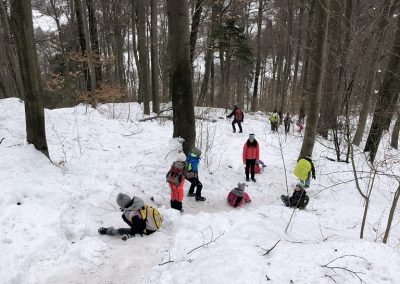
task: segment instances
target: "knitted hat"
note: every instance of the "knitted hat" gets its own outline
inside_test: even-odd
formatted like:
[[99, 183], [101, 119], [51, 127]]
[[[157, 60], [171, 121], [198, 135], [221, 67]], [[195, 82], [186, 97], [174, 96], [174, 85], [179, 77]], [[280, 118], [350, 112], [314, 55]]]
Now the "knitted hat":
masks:
[[202, 152], [201, 151], [199, 148], [195, 147], [194, 147], [191, 152], [193, 154], [196, 156], [200, 156]]
[[122, 193], [119, 193], [117, 197], [116, 202], [120, 207], [121, 208], [126, 208], [129, 203], [131, 202], [131, 198], [127, 195]]
[[244, 183], [238, 183], [238, 187], [237, 187], [240, 191], [244, 191], [245, 189], [246, 184]]
[[128, 208], [131, 210], [138, 210], [144, 206], [144, 201], [140, 198], [135, 196], [132, 200], [132, 205]]
[[186, 156], [183, 152], [179, 152], [176, 158], [176, 161], [185, 162], [186, 160]]
[[249, 134], [249, 139], [255, 139], [255, 134]]

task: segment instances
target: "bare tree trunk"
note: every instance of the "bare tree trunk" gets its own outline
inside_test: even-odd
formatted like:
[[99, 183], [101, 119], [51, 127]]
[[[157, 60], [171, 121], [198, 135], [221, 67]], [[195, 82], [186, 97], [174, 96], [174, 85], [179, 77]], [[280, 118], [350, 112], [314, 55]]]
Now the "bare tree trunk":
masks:
[[384, 236], [383, 241], [383, 243], [387, 243], [391, 227], [393, 219], [396, 209], [397, 205], [400, 195], [400, 186], [399, 186], [396, 191], [394, 195], [394, 196], [388, 219], [388, 221]]
[[13, 83], [15, 90], [16, 96], [22, 99], [24, 98], [23, 85], [21, 75], [18, 65], [16, 52], [15, 52], [13, 44], [11, 42], [11, 32], [8, 20], [8, 15], [4, 6], [4, 2], [0, 0], [0, 22], [2, 27], [0, 29], [2, 29], [5, 46], [5, 52], [10, 63], [11, 71], [13, 79]]
[[[300, 53], [302, 40], [302, 33], [303, 33], [301, 29], [299, 29], [298, 34], [296, 48], [293, 77], [292, 84], [292, 90], [291, 103], [290, 110], [293, 111], [295, 110], [298, 88], [298, 73], [300, 57]], [[298, 26], [301, 27], [303, 23], [304, 4], [304, 0], [301, 0], [299, 11], [298, 20]]]
[[139, 102], [142, 102], [142, 93], [141, 88], [143, 83], [141, 82], [143, 81], [142, 76], [142, 72], [140, 66], [138, 54], [136, 38], [136, 1], [130, 1], [131, 9], [131, 15], [132, 43], [133, 53], [135, 61], [136, 69], [137, 69], [139, 82], [138, 87], [138, 92], [137, 97]]
[[365, 94], [360, 112], [359, 119], [356, 132], [353, 139], [353, 144], [359, 146], [362, 140], [364, 133], [366, 125], [369, 112], [370, 102], [371, 98], [375, 85], [376, 68], [379, 54], [383, 46], [380, 43], [384, 38], [386, 28], [388, 24], [388, 16], [390, 5], [391, 0], [386, 0], [382, 4], [380, 11], [379, 23], [371, 42], [375, 45], [371, 58], [367, 83]]
[[188, 153], [195, 143], [196, 134], [195, 127], [195, 123], [190, 65], [189, 25], [189, 19], [188, 2], [185, 0], [167, 0], [168, 26], [169, 37], [168, 41], [171, 66], [170, 73], [170, 89], [172, 100], [173, 109], [174, 137], [181, 137], [184, 139], [183, 146], [184, 153]]
[[124, 43], [124, 28], [120, 18], [121, 9], [122, 9], [121, 5], [121, 1], [118, 0], [113, 3], [112, 8], [112, 19], [113, 41], [114, 62], [115, 68], [115, 78], [116, 83], [120, 88], [124, 88], [126, 84], [125, 78], [124, 57], [123, 53]]
[[158, 10], [158, 4], [156, 0], [151, 0], [151, 28], [150, 32], [151, 36], [151, 67], [152, 89], [152, 97], [153, 103], [152, 101], [153, 112], [158, 113], [160, 112], [159, 101], [160, 94], [159, 93], [159, 71], [158, 42], [158, 28], [157, 24]]
[[36, 44], [34, 39], [32, 17], [32, 9], [30, 1], [11, 0], [11, 17], [14, 35], [16, 42], [17, 51], [22, 78], [25, 101], [25, 112], [27, 139], [28, 143], [32, 143], [35, 147], [49, 158], [49, 155], [46, 138], [45, 125], [44, 110], [42, 102], [42, 89], [41, 80], [36, 48]]
[[200, 21], [203, 8], [205, 0], [197, 0], [195, 6], [195, 10], [192, 18], [192, 22], [190, 36], [190, 58], [191, 66], [193, 66], [194, 55], [197, 38]]
[[68, 69], [66, 53], [65, 52], [64, 41], [62, 37], [61, 27], [60, 22], [60, 17], [56, 7], [55, 4], [54, 0], [50, 0], [50, 5], [53, 11], [54, 17], [54, 19], [56, 23], [58, 34], [60, 45], [61, 55], [62, 61], [62, 65], [63, 65], [61, 69], [64, 74]]
[[308, 89], [308, 112], [307, 121], [303, 143], [300, 153], [300, 157], [307, 156], [311, 156], [313, 151], [315, 141], [318, 122], [321, 98], [321, 81], [324, 65], [324, 56], [327, 37], [327, 32], [329, 4], [329, 0], [320, 0], [315, 3], [316, 14], [315, 27], [315, 43], [311, 54], [310, 69], [311, 72], [310, 77], [310, 85]]
[[93, 0], [86, 0], [87, 2], [88, 15], [91, 46], [93, 60], [95, 63], [95, 75], [96, 87], [99, 87], [102, 81], [102, 75], [100, 59], [100, 53], [98, 36], [97, 23], [96, 10], [94, 6]]
[[150, 84], [149, 80], [148, 59], [148, 53], [146, 37], [146, 21], [144, 0], [137, 0], [138, 26], [138, 38], [139, 60], [140, 66], [142, 79], [141, 90], [143, 92], [144, 114], [150, 114], [149, 99], [150, 101]]
[[82, 0], [83, 2], [82, 10], [84, 31], [85, 35], [85, 39], [87, 54], [87, 59], [90, 72], [90, 93], [91, 105], [94, 109], [95, 108], [97, 103], [95, 94], [96, 88], [95, 63], [94, 65], [91, 43], [88, 26], [87, 19], [86, 0]]
[[[82, 56], [85, 57], [87, 56], [87, 52], [86, 47], [87, 46], [86, 41], [84, 29], [84, 25], [81, 6], [81, 0], [74, 0], [77, 23], [79, 42]], [[90, 81], [91, 83], [90, 75], [88, 71], [86, 62], [84, 62], [83, 65], [83, 69], [84, 75], [86, 82], [86, 88], [89, 92], [91, 90], [91, 86]]]
[[397, 114], [397, 119], [392, 132], [391, 141], [391, 147], [392, 147], [397, 150], [398, 148], [398, 144], [400, 128], [400, 111], [398, 111]]
[[251, 111], [256, 111], [257, 105], [257, 98], [259, 79], [260, 74], [261, 58], [261, 35], [262, 27], [263, 7], [263, 0], [259, 0], [258, 14], [257, 23], [257, 48], [256, 65], [255, 74], [254, 85], [252, 101], [251, 107]]
[[374, 161], [384, 129], [389, 126], [394, 113], [397, 100], [399, 94], [396, 89], [398, 85], [400, 73], [400, 57], [397, 55], [400, 54], [400, 16], [398, 18], [395, 37], [391, 53], [386, 71], [381, 85], [379, 89], [378, 97], [371, 127], [364, 150], [365, 152], [369, 152], [369, 158], [372, 163]]
[[306, 99], [308, 96], [307, 92], [309, 77], [308, 73], [310, 68], [310, 57], [312, 41], [313, 28], [313, 24], [315, 8], [315, 1], [317, 0], [312, 0], [311, 6], [309, 12], [306, 40], [305, 52], [303, 60], [304, 63], [302, 75], [302, 88], [300, 105], [299, 112], [299, 119], [303, 119], [305, 115], [306, 103]]

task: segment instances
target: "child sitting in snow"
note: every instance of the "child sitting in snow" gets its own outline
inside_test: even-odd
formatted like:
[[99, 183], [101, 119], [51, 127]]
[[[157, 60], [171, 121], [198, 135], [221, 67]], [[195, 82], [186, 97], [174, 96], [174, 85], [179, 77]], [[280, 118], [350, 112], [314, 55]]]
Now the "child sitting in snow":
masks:
[[119, 193], [116, 201], [119, 206], [123, 212], [122, 218], [131, 228], [122, 228], [116, 229], [113, 227], [104, 228], [106, 227], [101, 227], [97, 230], [99, 234], [104, 234], [113, 236], [117, 235], [121, 235], [124, 241], [136, 234], [140, 234], [142, 236], [143, 234], [148, 235], [152, 234], [160, 228], [162, 224], [162, 219], [160, 214], [158, 210], [147, 205], [145, 205], [142, 199], [138, 197], [134, 197], [131, 199], [127, 194]]
[[290, 198], [286, 195], [281, 195], [281, 199], [287, 207], [296, 207], [300, 209], [305, 209], [309, 201], [309, 197], [308, 197], [304, 188], [304, 184], [298, 183], [295, 188], [293, 194]]
[[243, 204], [243, 202], [247, 203], [251, 202], [249, 195], [245, 192], [244, 191], [245, 187], [245, 183], [238, 183], [238, 187], [233, 189], [228, 195], [227, 200], [228, 203], [235, 208]]
[[183, 213], [182, 203], [183, 199], [183, 191], [185, 180], [186, 159], [186, 155], [182, 152], [180, 152], [177, 157], [176, 161], [172, 165], [170, 170], [167, 174], [166, 179], [171, 190], [171, 207]]

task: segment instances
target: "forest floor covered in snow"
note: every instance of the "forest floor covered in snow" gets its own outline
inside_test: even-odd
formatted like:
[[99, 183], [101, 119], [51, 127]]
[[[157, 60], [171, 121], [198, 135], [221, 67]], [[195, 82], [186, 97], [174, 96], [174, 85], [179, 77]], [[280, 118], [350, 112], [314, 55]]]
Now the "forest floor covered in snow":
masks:
[[[81, 105], [74, 108], [45, 111], [48, 144], [52, 162], [26, 142], [23, 102], [16, 99], [0, 100], [0, 139], [5, 138], [0, 146], [0, 280], [4, 283], [308, 283], [400, 283], [400, 211], [396, 211], [388, 246], [381, 243], [393, 194], [398, 184], [390, 178], [380, 175], [376, 178], [363, 241], [359, 237], [364, 202], [355, 187], [351, 164], [330, 161], [327, 157], [335, 157], [331, 143], [318, 138], [313, 155], [317, 179], [312, 181], [308, 192], [310, 202], [306, 210], [296, 210], [286, 234], [285, 230], [293, 211], [282, 204], [280, 196], [286, 193], [286, 175], [290, 193], [297, 181], [291, 171], [295, 165], [302, 142], [302, 136], [292, 130], [288, 136], [270, 133], [270, 126], [266, 116], [260, 113], [251, 115], [245, 114], [244, 133], [232, 133], [230, 120], [226, 119], [224, 111], [213, 109], [196, 109], [199, 113], [215, 121], [199, 120], [197, 126], [197, 144], [203, 151], [199, 174], [206, 202], [199, 202], [185, 196], [183, 203], [184, 213], [171, 209], [169, 203], [170, 191], [164, 177], [180, 148], [179, 140], [172, 138], [172, 121], [158, 120], [139, 122], [144, 116], [139, 104], [109, 104], [93, 109]], [[149, 236], [137, 236], [124, 242], [119, 238], [99, 235], [96, 230], [101, 226], [125, 227], [115, 200], [119, 192], [141, 197], [146, 203], [160, 209], [164, 219], [163, 229]], [[264, 173], [256, 176], [257, 183], [249, 182], [246, 189], [253, 202], [236, 209], [228, 206], [226, 197], [230, 190], [245, 179], [242, 161], [242, 148], [250, 133], [254, 133], [260, 145], [260, 158], [266, 165]], [[390, 159], [390, 170], [399, 175], [400, 155], [383, 144], [380, 149], [378, 160]], [[356, 164], [362, 176], [361, 185], [364, 190], [370, 180], [364, 154], [355, 148]], [[185, 183], [185, 194], [190, 186]], [[264, 254], [279, 241], [275, 248]]]

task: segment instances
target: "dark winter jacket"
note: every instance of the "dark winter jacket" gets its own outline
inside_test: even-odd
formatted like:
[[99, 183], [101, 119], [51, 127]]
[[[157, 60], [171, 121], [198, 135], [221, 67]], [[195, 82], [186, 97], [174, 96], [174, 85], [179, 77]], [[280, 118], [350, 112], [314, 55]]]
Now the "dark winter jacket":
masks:
[[300, 189], [302, 190], [294, 191], [292, 196], [289, 199], [291, 207], [292, 206], [303, 207], [305, 200], [309, 198], [308, 197], [305, 190], [304, 189]]
[[238, 121], [243, 122], [244, 116], [244, 115], [240, 108], [237, 107], [233, 109], [233, 111], [226, 117], [231, 118], [233, 115], [234, 117], [234, 119]]

